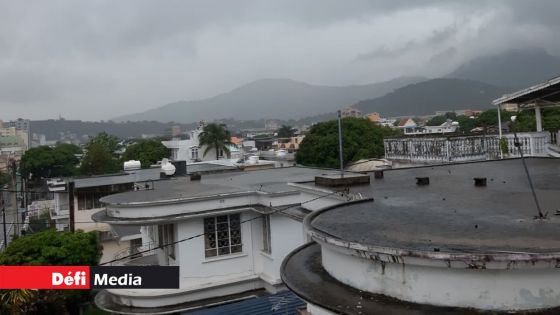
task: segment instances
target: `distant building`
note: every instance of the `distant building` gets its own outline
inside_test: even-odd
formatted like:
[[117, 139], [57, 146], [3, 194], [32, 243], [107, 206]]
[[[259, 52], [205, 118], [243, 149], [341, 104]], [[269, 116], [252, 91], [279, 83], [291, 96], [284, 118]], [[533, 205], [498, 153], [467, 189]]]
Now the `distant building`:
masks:
[[278, 139], [278, 143], [277, 148], [279, 149], [294, 150], [294, 151], [299, 149], [299, 146], [305, 137], [306, 136], [302, 135], [300, 136], [296, 136], [288, 138], [282, 139]]
[[279, 129], [280, 126], [279, 125], [276, 121], [270, 120], [265, 122], [265, 129], [268, 130], [275, 130]]
[[399, 122], [397, 127], [402, 129], [411, 128], [416, 128], [417, 126], [416, 122], [411, 118], [402, 118]]
[[371, 113], [366, 116], [370, 121], [375, 123], [379, 123], [381, 119], [380, 114], [376, 112], [372, 113]]
[[426, 126], [408, 127], [404, 128], [404, 134], [407, 135], [436, 134], [451, 133], [456, 132], [459, 126], [459, 123], [449, 120], [438, 126]]
[[381, 118], [378, 122], [379, 125], [387, 127], [394, 127], [394, 125], [397, 120], [395, 119], [385, 118]]
[[171, 127], [171, 135], [172, 137], [176, 137], [180, 135], [181, 133], [181, 126], [177, 125], [175, 125]]
[[[134, 245], [141, 246], [142, 243], [139, 226], [126, 227], [112, 226], [91, 221], [91, 215], [103, 209], [104, 205], [99, 202], [100, 198], [114, 193], [137, 190], [153, 189], [153, 181], [160, 179], [160, 168], [154, 168], [137, 170], [126, 173], [91, 177], [77, 178], [72, 179], [75, 184], [74, 207], [75, 230], [96, 231], [99, 235], [103, 248], [101, 263], [110, 261], [122, 251], [127, 249]], [[50, 192], [54, 193], [54, 207], [50, 211], [51, 219], [55, 222], [56, 230], [65, 231], [69, 229], [69, 205], [67, 180], [57, 179], [50, 179], [46, 181]]]
[[358, 109], [351, 107], [346, 107], [341, 110], [341, 117], [343, 118], [348, 117], [352, 117], [359, 118], [363, 117], [362, 113]]
[[[170, 158], [173, 160], [183, 160], [187, 162], [187, 164], [204, 161], [216, 160], [216, 152], [215, 148], [211, 148], [205, 153], [207, 146], [201, 146], [199, 142], [199, 136], [203, 131], [204, 125], [202, 122], [197, 129], [190, 131], [189, 135], [189, 139], [174, 138], [168, 141], [162, 141], [162, 144], [171, 150], [171, 154]], [[242, 157], [240, 150], [235, 146], [230, 146], [230, 159], [238, 159]], [[227, 155], [221, 148], [217, 153], [218, 159], [227, 159]]]

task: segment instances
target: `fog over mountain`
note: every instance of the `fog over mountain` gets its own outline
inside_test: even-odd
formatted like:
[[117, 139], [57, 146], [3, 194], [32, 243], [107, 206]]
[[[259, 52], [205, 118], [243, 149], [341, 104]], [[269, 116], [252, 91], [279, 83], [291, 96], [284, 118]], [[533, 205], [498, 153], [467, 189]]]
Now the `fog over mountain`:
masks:
[[[206, 100], [263, 78], [287, 78], [314, 86], [340, 87], [365, 85], [401, 77], [418, 76], [433, 78], [444, 77], [469, 61], [500, 54], [511, 49], [542, 48], [551, 56], [559, 56], [560, 1], [494, 0], [467, 1], [461, 0], [366, 0], [344, 1], [335, 0], [235, 1], [132, 0], [114, 1], [35, 1], [31, 3], [20, 1], [3, 1], [0, 6], [0, 120], [24, 117], [32, 119], [56, 118], [60, 115], [68, 119], [103, 120], [146, 111], [181, 100]], [[259, 105], [262, 109], [270, 103], [270, 112], [244, 113], [245, 105], [234, 103], [228, 106], [239, 108], [237, 112], [251, 116], [304, 115], [315, 112], [319, 105], [312, 105], [309, 110], [296, 106], [285, 108], [287, 112], [297, 109], [303, 112], [280, 113], [281, 95], [274, 95], [279, 101]], [[480, 65], [474, 73], [462, 70], [453, 75], [478, 81], [483, 76], [491, 84], [521, 83], [518, 74], [510, 72], [511, 82], [494, 80], [497, 73], [483, 72], [492, 61]], [[546, 60], [536, 60], [539, 69], [547, 68], [556, 71]], [[523, 73], [533, 81], [543, 72], [529, 73], [530, 68]], [[213, 114], [205, 119], [231, 115], [225, 112]], [[201, 113], [191, 108], [193, 119], [201, 117]], [[338, 101], [343, 105], [352, 100], [342, 96]], [[331, 102], [324, 101], [325, 110], [332, 110]], [[376, 95], [359, 95], [369, 98]]]
[[499, 54], [480, 57], [468, 62], [446, 76], [448, 77], [475, 80], [495, 85], [518, 87], [522, 88], [531, 85], [542, 82], [556, 76], [560, 76], [560, 58], [559, 58], [548, 53], [543, 49], [534, 48], [521, 50], [519, 49], [512, 50]]
[[226, 118], [232, 118], [240, 120], [265, 118], [272, 119], [293, 119], [325, 113], [337, 110], [342, 106], [349, 106], [361, 100], [382, 96], [398, 88], [414, 83], [422, 81], [427, 79], [420, 77], [405, 77], [374, 84], [340, 87], [318, 86], [287, 79], [263, 79], [244, 85], [229, 92], [205, 99], [193, 101], [181, 101], [165, 105], [161, 107], [141, 113], [117, 117], [112, 120], [117, 121], [155, 120], [165, 122], [169, 121], [188, 122]]

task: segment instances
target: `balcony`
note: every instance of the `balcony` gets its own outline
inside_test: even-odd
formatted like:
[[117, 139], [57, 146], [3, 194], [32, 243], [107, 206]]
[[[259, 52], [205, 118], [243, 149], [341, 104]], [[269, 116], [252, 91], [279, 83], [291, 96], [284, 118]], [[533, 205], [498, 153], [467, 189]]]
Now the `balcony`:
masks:
[[[507, 145], [507, 152], [500, 153], [500, 143], [498, 135], [485, 135], [450, 137], [410, 137], [386, 139], [384, 141], [386, 159], [404, 161], [414, 163], [444, 163], [461, 162], [498, 159], [502, 157], [507, 158], [520, 157], [519, 152], [514, 143], [514, 134], [504, 134], [503, 136]], [[524, 156], [535, 156], [539, 157], [552, 155], [550, 147], [551, 143], [551, 134], [548, 132], [526, 132], [517, 134]]]

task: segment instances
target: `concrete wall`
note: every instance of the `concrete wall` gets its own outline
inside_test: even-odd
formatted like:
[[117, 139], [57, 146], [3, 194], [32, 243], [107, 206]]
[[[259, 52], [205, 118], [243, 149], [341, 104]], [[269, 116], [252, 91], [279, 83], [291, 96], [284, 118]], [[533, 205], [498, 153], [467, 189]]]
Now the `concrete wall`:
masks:
[[379, 293], [407, 301], [424, 304], [472, 308], [491, 310], [526, 310], [555, 307], [560, 305], [560, 274], [555, 267], [555, 262], [541, 264], [528, 261], [516, 264], [512, 267], [498, 266], [488, 262], [483, 269], [471, 268], [463, 262], [450, 262], [449, 266], [445, 261], [432, 259], [406, 259], [395, 255], [393, 261], [381, 261], [378, 255], [368, 259], [365, 252], [362, 257], [353, 256], [355, 251], [336, 246], [322, 244], [322, 265], [336, 279], [354, 288], [373, 293]]

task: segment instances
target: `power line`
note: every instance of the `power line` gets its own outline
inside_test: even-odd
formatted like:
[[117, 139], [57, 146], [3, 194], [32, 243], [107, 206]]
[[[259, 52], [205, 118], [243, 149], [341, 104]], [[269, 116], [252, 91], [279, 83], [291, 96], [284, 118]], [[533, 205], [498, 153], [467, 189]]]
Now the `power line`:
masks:
[[[157, 249], [162, 249], [166, 247], [174, 245], [203, 236], [211, 233], [202, 233], [176, 241], [169, 243], [159, 245], [151, 249], [136, 252], [136, 253], [122, 257], [100, 264], [100, 265], [104, 265], [109, 264], [132, 257], [136, 257], [141, 254], [153, 251]], [[292, 208], [296, 206], [291, 206], [284, 208], [278, 208], [270, 206], [268, 207], [276, 211], [268, 213], [262, 214], [253, 218], [241, 221], [240, 221], [239, 225], [259, 219], [267, 215], [283, 212]], [[300, 203], [299, 205], [303, 204], [323, 198], [330, 196], [334, 194], [338, 193], [338, 191], [334, 191], [328, 194]]]

